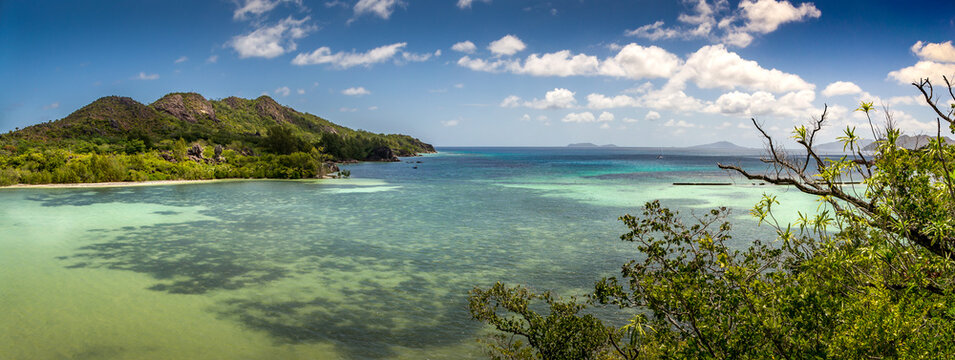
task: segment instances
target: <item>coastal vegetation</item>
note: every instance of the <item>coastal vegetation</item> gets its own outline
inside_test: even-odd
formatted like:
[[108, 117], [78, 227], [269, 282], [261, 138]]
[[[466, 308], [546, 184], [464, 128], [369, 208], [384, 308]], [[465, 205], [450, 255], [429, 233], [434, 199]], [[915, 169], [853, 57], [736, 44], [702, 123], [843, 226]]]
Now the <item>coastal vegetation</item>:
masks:
[[[871, 125], [877, 140], [874, 152], [866, 152], [854, 128], [847, 128], [839, 139], [848, 155], [836, 159], [821, 157], [815, 150], [816, 137], [829, 116], [825, 111], [808, 125], [794, 128], [793, 137], [804, 151], [786, 154], [754, 119], [753, 123], [766, 140], [768, 171], [759, 173], [727, 163], [719, 167], [752, 179], [789, 187], [817, 196], [822, 206], [817, 214], [800, 213], [795, 224], [781, 223], [774, 215], [777, 199], [766, 195], [751, 211], [761, 225], [773, 227], [777, 236], [773, 241], [752, 240], [746, 249], [731, 247], [732, 227], [725, 208], [714, 209], [701, 217], [685, 216], [654, 201], [646, 204], [640, 214], [619, 217], [629, 230], [620, 239], [635, 246], [634, 258], [622, 266], [620, 275], [597, 280], [592, 292], [584, 298], [562, 298], [552, 292], [536, 292], [523, 286], [502, 284], [470, 291], [471, 316], [499, 330], [484, 340], [488, 354], [494, 359], [622, 359], [697, 358], [719, 359], [814, 358], [955, 358], [955, 147], [942, 139], [942, 128], [955, 133], [955, 96], [948, 78], [940, 98], [928, 78], [914, 84], [937, 117], [938, 132], [928, 144], [910, 150], [899, 143], [902, 134], [886, 112], [884, 125]], [[622, 324], [598, 316], [600, 307], [619, 307], [633, 315]], [[858, 111], [874, 116], [872, 103], [863, 103]]]
[[101, 98], [62, 119], [39, 124], [0, 135], [0, 186], [16, 184], [75, 183], [158, 180], [245, 178], [271, 178], [294, 179], [320, 177], [337, 170], [334, 162], [359, 160], [392, 161], [398, 156], [409, 156], [434, 151], [432, 146], [407, 135], [379, 134], [346, 128], [311, 114], [299, 112], [279, 104], [266, 95], [253, 100], [231, 97], [220, 100], [208, 100], [196, 93], [171, 93], [147, 106], [129, 98], [113, 96]]

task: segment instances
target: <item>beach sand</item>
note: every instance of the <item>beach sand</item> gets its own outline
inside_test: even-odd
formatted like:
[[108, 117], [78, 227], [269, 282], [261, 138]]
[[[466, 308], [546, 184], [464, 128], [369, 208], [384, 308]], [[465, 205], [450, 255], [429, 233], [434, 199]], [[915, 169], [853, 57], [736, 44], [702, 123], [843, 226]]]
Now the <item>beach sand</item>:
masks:
[[169, 185], [188, 184], [229, 181], [234, 181], [237, 179], [216, 179], [212, 180], [167, 180], [153, 181], [131, 182], [112, 182], [90, 183], [68, 183], [46, 184], [19, 184], [1, 187], [0, 189], [21, 188], [97, 188], [120, 187], [149, 186]]

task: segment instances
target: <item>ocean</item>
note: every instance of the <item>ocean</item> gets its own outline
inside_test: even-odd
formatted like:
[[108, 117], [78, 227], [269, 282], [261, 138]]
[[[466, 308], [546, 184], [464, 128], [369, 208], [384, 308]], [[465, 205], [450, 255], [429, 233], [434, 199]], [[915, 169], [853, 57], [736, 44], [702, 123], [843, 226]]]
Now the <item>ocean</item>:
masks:
[[[633, 246], [618, 239], [628, 229], [616, 218], [627, 213], [637, 214], [645, 202], [657, 199], [685, 215], [700, 214], [713, 207], [730, 207], [735, 246], [744, 247], [755, 238], [772, 240], [773, 229], [757, 226], [749, 211], [765, 192], [780, 200], [779, 220], [792, 221], [797, 211], [815, 212], [817, 201], [790, 188], [761, 185], [717, 169], [717, 161], [759, 170], [765, 168], [757, 153], [661, 148], [439, 148], [439, 153], [388, 163], [362, 163], [343, 166], [352, 173], [349, 179], [286, 181], [233, 181], [161, 186], [65, 189], [0, 189], [0, 344], [1, 359], [443, 359], [482, 358], [483, 352], [476, 340], [489, 330], [468, 316], [467, 290], [501, 281], [569, 295], [585, 295], [599, 278], [617, 274], [622, 263], [639, 256]], [[733, 183], [729, 186], [673, 186], [674, 182]], [[628, 314], [603, 308], [612, 321], [624, 321]]]

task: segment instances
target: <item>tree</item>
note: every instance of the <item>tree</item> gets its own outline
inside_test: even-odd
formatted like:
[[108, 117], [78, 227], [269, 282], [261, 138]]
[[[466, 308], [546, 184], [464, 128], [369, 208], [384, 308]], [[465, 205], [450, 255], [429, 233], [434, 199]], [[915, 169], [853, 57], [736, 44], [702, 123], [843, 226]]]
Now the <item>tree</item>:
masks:
[[[626, 215], [620, 218], [631, 230], [620, 238], [636, 245], [637, 255], [623, 267], [619, 276], [598, 280], [588, 302], [592, 306], [612, 305], [641, 310], [626, 324], [613, 324], [601, 341], [617, 358], [740, 358], [955, 358], [955, 181], [955, 146], [940, 141], [942, 120], [955, 132], [954, 105], [943, 106], [928, 78], [913, 84], [937, 115], [938, 135], [926, 146], [909, 150], [898, 145], [900, 134], [887, 111], [885, 128], [872, 127], [872, 133], [880, 136], [875, 154], [863, 152], [854, 129], [848, 127], [840, 138], [848, 155], [835, 158], [822, 156], [812, 147], [829, 114], [825, 111], [807, 126], [795, 127], [793, 137], [802, 148], [800, 153], [786, 153], [754, 118], [753, 123], [766, 142], [769, 171], [759, 173], [727, 163], [717, 166], [741, 175], [818, 196], [829, 208], [813, 215], [800, 213], [796, 224], [780, 224], [772, 214], [777, 199], [766, 195], [752, 210], [759, 221], [776, 229], [777, 239], [769, 244], [755, 239], [749, 248], [737, 250], [728, 246], [731, 225], [725, 220], [727, 209], [715, 209], [701, 218], [688, 218], [651, 201], [638, 216]], [[473, 316], [505, 332], [523, 335], [500, 324], [529, 317], [504, 306], [496, 317]], [[539, 343], [518, 344], [528, 356], [547, 358]], [[489, 303], [479, 288], [472, 292], [472, 313]], [[497, 291], [496, 303], [511, 303], [519, 292]], [[948, 97], [955, 103], [951, 82], [944, 77]], [[873, 107], [865, 102], [860, 108], [868, 115]]]

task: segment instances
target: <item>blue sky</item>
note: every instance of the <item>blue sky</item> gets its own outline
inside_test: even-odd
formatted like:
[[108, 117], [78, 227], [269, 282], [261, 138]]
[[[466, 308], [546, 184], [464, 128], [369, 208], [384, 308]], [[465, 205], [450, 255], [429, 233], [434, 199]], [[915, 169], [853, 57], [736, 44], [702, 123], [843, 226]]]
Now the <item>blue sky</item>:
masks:
[[830, 125], [824, 137], [831, 141], [844, 126], [861, 126], [867, 122], [855, 109], [861, 100], [885, 104], [907, 134], [934, 132], [934, 118], [918, 100], [910, 82], [925, 75], [940, 83], [942, 75], [955, 75], [955, 1], [924, 1], [914, 5], [897, 1], [619, 1], [417, 0], [55, 1], [3, 0], [0, 9], [0, 132], [60, 118], [102, 96], [121, 95], [149, 104], [168, 92], [195, 91], [209, 98], [273, 96], [278, 102], [352, 128], [412, 134], [436, 145], [515, 145], [560, 146], [573, 142], [613, 143], [624, 146], [690, 145], [727, 139], [747, 147], [761, 144], [748, 120], [754, 116], [780, 137], [829, 105]]

